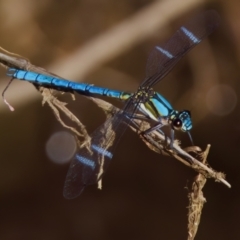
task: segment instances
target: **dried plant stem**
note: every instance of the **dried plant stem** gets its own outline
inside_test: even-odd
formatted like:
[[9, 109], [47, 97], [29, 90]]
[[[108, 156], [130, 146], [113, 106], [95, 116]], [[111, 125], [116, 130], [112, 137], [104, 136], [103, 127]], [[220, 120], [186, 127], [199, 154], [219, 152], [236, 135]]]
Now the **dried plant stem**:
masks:
[[[204, 175], [199, 173], [195, 178], [194, 182], [193, 182], [191, 191], [188, 196], [189, 200], [188, 215], [188, 240], [194, 240], [195, 237], [200, 223], [202, 211], [204, 204], [206, 201], [202, 190], [205, 185], [207, 180], [205, 176]], [[210, 148], [210, 145], [209, 144], [203, 154], [203, 164], [207, 162], [206, 161]]]

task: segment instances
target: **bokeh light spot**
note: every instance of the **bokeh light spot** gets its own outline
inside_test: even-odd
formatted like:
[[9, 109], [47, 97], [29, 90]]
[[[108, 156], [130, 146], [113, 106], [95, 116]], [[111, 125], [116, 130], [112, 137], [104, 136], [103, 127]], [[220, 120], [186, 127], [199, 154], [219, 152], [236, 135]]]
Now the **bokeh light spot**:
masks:
[[52, 135], [48, 140], [46, 144], [46, 152], [50, 160], [51, 160], [55, 163], [59, 164], [63, 164], [66, 163], [71, 160], [76, 150], [77, 144], [75, 139], [74, 136], [67, 132], [63, 131], [59, 132], [57, 132]]
[[228, 85], [223, 84], [219, 84], [214, 86], [207, 92], [206, 99], [206, 103], [209, 110], [211, 112], [216, 115], [221, 116], [227, 115], [233, 111], [236, 105], [237, 101], [237, 96], [233, 88]]

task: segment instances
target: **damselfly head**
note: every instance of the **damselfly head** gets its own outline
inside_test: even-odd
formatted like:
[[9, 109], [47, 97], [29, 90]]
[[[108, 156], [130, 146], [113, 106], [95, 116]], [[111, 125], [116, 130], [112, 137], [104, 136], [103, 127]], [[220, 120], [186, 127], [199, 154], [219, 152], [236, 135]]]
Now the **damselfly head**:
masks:
[[180, 130], [184, 132], [191, 130], [192, 126], [191, 115], [190, 111], [186, 110], [182, 110], [184, 111], [176, 112], [175, 111], [175, 115], [173, 119], [172, 117], [172, 128], [176, 130]]

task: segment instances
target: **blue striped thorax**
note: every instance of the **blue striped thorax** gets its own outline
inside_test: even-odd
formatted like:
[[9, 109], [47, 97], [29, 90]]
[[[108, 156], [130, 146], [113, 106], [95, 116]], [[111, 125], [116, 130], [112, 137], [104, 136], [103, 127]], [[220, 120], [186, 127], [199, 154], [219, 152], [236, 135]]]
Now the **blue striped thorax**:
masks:
[[188, 131], [192, 128], [192, 124], [190, 111], [187, 110], [179, 111], [174, 110], [171, 105], [163, 96], [156, 92], [155, 92], [154, 96], [151, 98], [144, 104], [148, 112], [148, 116], [153, 119], [159, 122], [162, 117], [167, 117], [169, 122], [169, 123], [174, 130], [180, 130], [184, 132]]
[[[137, 99], [138, 97], [142, 97], [143, 100], [141, 101], [139, 105], [139, 109], [143, 114], [147, 116], [151, 119], [158, 122], [163, 118], [167, 118], [170, 125], [174, 130], [180, 130], [184, 132], [191, 130], [192, 126], [191, 116], [190, 111], [187, 110], [179, 111], [174, 110], [170, 103], [160, 94], [157, 92], [152, 91], [150, 92], [151, 96], [146, 96], [146, 98], [143, 97], [148, 93], [141, 91], [138, 96], [133, 96]], [[127, 93], [122, 94], [122, 99], [126, 100], [132, 95]]]

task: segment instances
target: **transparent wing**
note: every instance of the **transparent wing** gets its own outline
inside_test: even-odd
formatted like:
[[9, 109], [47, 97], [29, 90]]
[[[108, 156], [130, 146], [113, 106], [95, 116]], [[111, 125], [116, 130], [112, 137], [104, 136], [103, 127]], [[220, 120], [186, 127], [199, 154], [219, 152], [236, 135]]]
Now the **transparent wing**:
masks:
[[[125, 131], [131, 118], [131, 116], [136, 110], [136, 104], [133, 104], [131, 98], [127, 103], [125, 109], [124, 107], [124, 112], [115, 114], [114, 116], [106, 120], [104, 124], [94, 131], [91, 136], [91, 140], [90, 149], [86, 147], [80, 149], [75, 155], [71, 163], [67, 174], [63, 192], [64, 197], [68, 199], [74, 198], [81, 194], [86, 185], [93, 184], [99, 181], [106, 170], [113, 156], [113, 152], [118, 142]], [[130, 118], [126, 118], [125, 112], [129, 113]]]
[[178, 30], [176, 32], [164, 45], [155, 46], [149, 57], [146, 68], [146, 80], [140, 85], [146, 87], [151, 87], [158, 82], [169, 73], [179, 60], [190, 50], [198, 44], [207, 36], [219, 25], [220, 19], [218, 13], [214, 10], [209, 10], [196, 16]]

